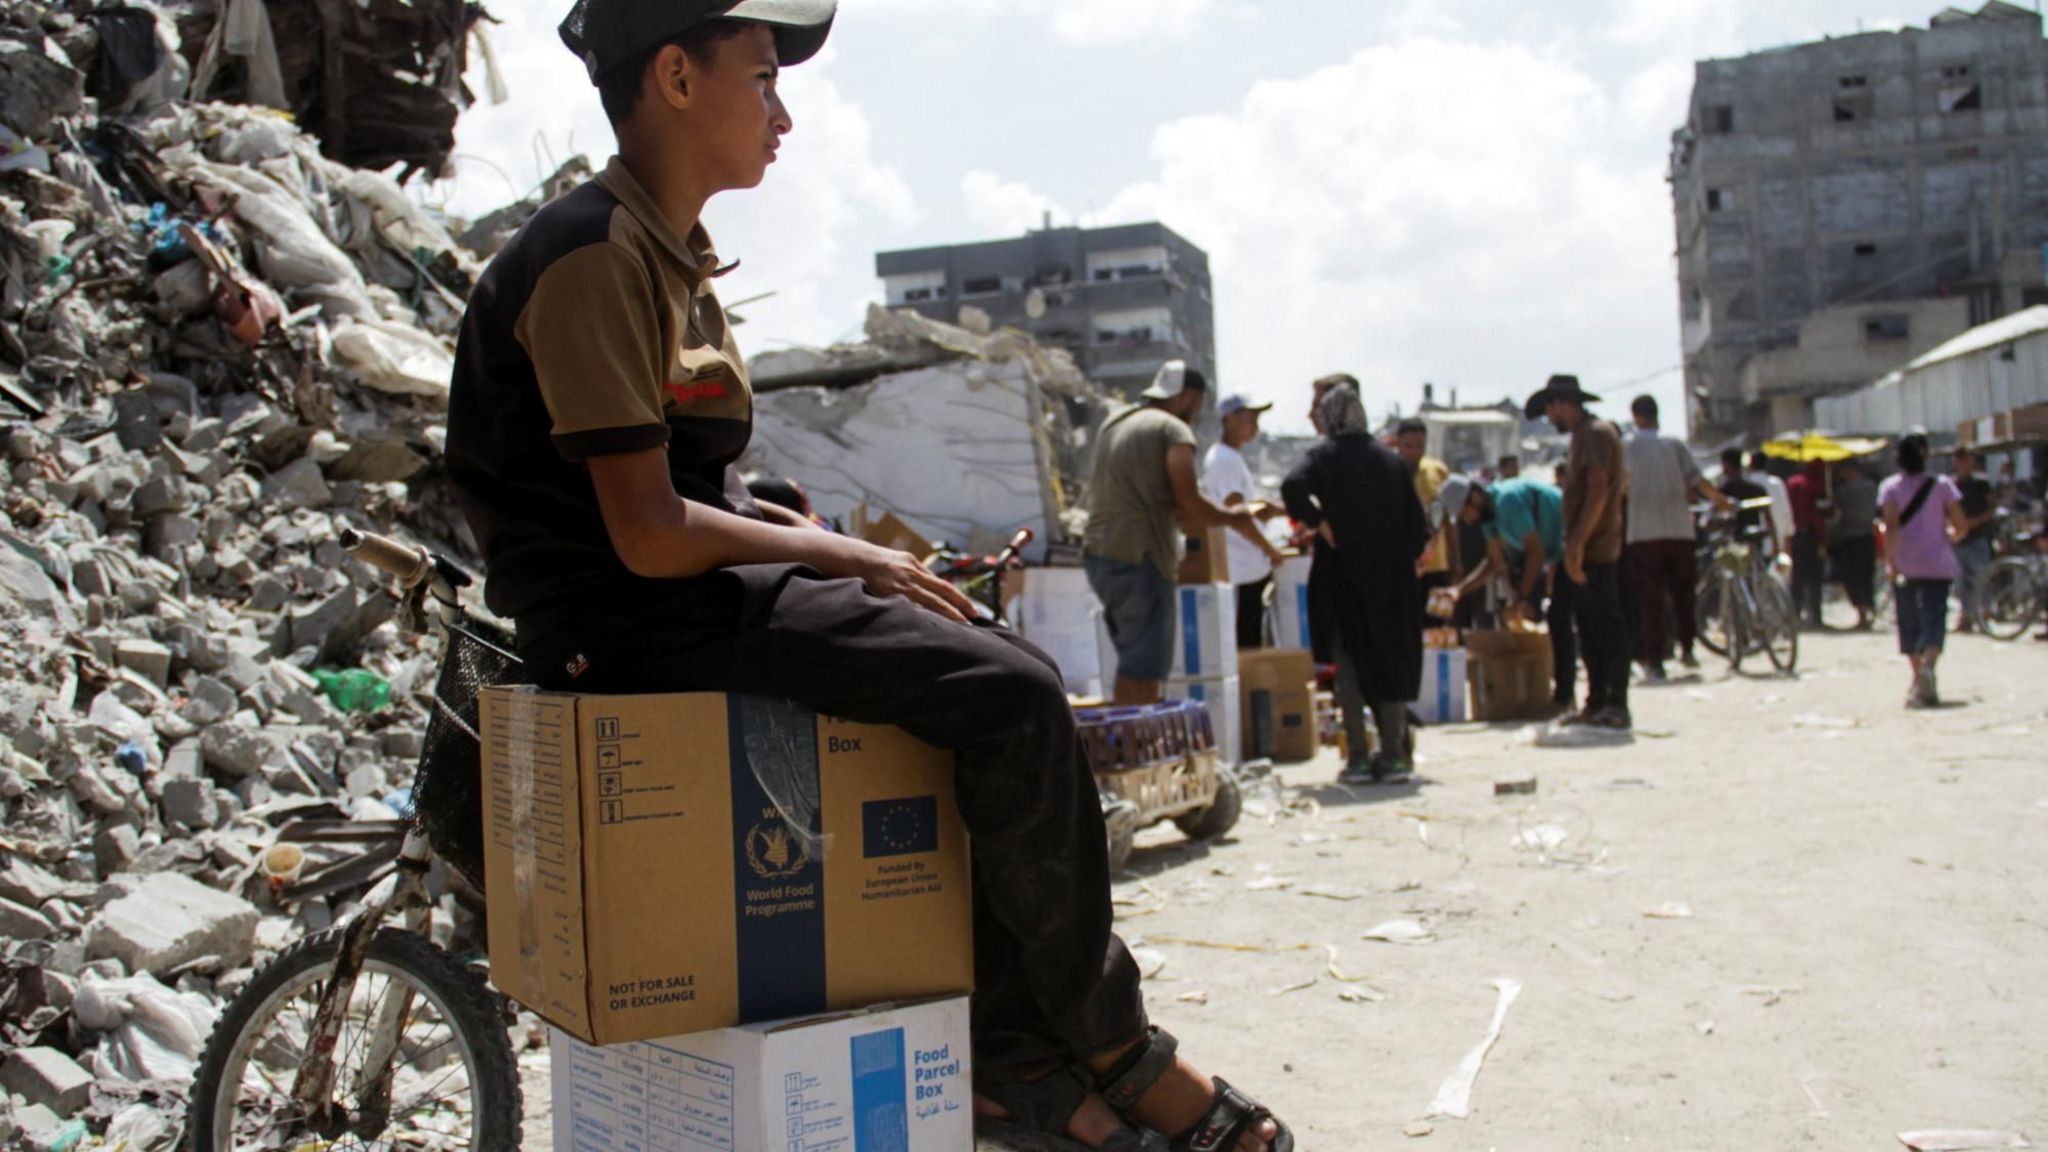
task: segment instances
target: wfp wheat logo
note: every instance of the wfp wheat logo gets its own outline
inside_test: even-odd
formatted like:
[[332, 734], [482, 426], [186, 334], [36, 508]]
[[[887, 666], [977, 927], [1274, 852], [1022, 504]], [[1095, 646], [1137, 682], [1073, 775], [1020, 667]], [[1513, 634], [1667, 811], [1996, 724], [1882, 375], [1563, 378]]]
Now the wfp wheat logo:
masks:
[[745, 843], [746, 856], [750, 867], [760, 878], [770, 880], [791, 877], [801, 872], [809, 861], [806, 847], [780, 819], [759, 823], [748, 833]]

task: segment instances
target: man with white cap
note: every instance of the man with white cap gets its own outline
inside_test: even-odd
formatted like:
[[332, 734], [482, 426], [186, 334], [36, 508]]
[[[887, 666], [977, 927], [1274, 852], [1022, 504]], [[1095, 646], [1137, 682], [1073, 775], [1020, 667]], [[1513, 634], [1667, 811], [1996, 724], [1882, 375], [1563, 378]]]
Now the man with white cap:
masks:
[[[1257, 405], [1240, 393], [1225, 397], [1217, 407], [1222, 426], [1221, 440], [1208, 451], [1203, 464], [1203, 488], [1206, 495], [1226, 507], [1251, 506], [1261, 521], [1285, 516], [1285, 508], [1255, 499], [1258, 487], [1241, 449], [1258, 438], [1261, 415], [1272, 408], [1272, 404]], [[1255, 524], [1231, 533], [1227, 542], [1228, 577], [1237, 590], [1237, 625], [1239, 650], [1254, 650], [1266, 647], [1266, 597], [1274, 569], [1285, 556]]]
[[[450, 400], [447, 464], [487, 567], [486, 603], [516, 621], [518, 653], [540, 687], [594, 694], [712, 692], [782, 698], [848, 721], [895, 726], [957, 758], [957, 804], [973, 844], [976, 990], [971, 1012], [978, 1106], [1109, 1152], [1140, 1152], [1199, 1135], [1207, 1146], [1287, 1152], [1292, 1140], [1261, 1106], [1175, 1057], [1172, 1040], [1147, 1022], [1137, 965], [1113, 932], [1100, 797], [1055, 663], [1009, 631], [968, 622], [974, 603], [909, 555], [817, 529], [796, 512], [754, 500], [735, 466], [753, 434], [753, 390], [714, 284], [726, 270], [699, 219], [713, 196], [760, 185], [793, 121], [777, 89], [781, 72], [819, 51], [837, 14], [835, 0], [579, 0], [560, 34], [586, 66], [619, 142], [618, 155], [597, 178], [545, 205], [480, 276], [462, 324]], [[671, 890], [682, 917], [703, 877], [654, 872], [644, 882]]]
[[1180, 361], [1168, 361], [1141, 395], [1142, 403], [1113, 414], [1098, 434], [1089, 498], [1089, 520], [1084, 542], [1084, 564], [1090, 584], [1104, 608], [1105, 621], [1118, 659], [1113, 700], [1120, 705], [1158, 703], [1171, 670], [1176, 611], [1175, 584], [1183, 546], [1182, 533], [1224, 526], [1241, 533], [1256, 533], [1259, 513], [1251, 504], [1227, 507], [1202, 494], [1195, 468], [1196, 437], [1191, 425], [1206, 404], [1209, 384], [1201, 372]]

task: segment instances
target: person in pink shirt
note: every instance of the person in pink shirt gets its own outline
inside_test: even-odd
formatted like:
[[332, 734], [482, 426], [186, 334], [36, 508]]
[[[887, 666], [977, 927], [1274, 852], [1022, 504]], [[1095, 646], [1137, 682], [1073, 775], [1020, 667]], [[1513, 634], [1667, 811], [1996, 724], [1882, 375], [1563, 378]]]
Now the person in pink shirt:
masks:
[[1948, 603], [1953, 584], [1962, 575], [1953, 544], [1968, 534], [1968, 526], [1961, 507], [1962, 495], [1951, 477], [1927, 474], [1928, 439], [1916, 433], [1901, 441], [1897, 450], [1900, 472], [1886, 481], [1879, 490], [1879, 504], [1886, 530], [1888, 564], [1895, 583], [1900, 649], [1912, 664], [1913, 678], [1907, 701], [1909, 709], [1939, 706], [1936, 668], [1945, 644]]

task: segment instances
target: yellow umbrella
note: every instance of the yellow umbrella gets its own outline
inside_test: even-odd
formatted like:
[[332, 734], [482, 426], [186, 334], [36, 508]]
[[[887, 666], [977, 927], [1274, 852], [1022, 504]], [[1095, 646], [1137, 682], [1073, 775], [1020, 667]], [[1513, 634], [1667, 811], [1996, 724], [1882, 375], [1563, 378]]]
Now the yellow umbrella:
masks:
[[1762, 447], [1762, 451], [1772, 458], [1801, 463], [1818, 461], [1831, 463], [1849, 460], [1882, 451], [1885, 446], [1883, 441], [1861, 438], [1835, 437], [1822, 433], [1808, 433], [1801, 435], [1790, 435], [1767, 441]]

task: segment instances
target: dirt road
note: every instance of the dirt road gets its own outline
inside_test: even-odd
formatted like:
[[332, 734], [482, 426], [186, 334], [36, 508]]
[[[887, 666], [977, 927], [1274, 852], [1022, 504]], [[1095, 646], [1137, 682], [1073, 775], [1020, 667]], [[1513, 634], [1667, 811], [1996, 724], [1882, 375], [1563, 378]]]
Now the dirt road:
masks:
[[[1732, 679], [1712, 665], [1701, 680], [1635, 694], [1641, 737], [1632, 747], [1575, 751], [1532, 748], [1518, 729], [1472, 726], [1427, 732], [1419, 787], [1352, 791], [1333, 785], [1334, 760], [1283, 769], [1229, 842], [1190, 848], [1169, 831], [1152, 831], [1115, 892], [1121, 928], [1158, 972], [1146, 984], [1157, 1021], [1182, 1036], [1185, 1051], [1282, 1111], [1311, 1151], [1435, 1144], [1457, 1149], [1882, 1149], [1913, 1128], [1987, 1128], [2048, 1138], [2048, 678], [2048, 645], [1958, 640], [1942, 679], [1956, 706], [1932, 713], [1903, 712], [1904, 674], [1886, 636], [1809, 637], [1798, 679]], [[1472, 1091], [1470, 1118], [1428, 1117], [1439, 1088], [1489, 1030], [1502, 977], [1522, 987]], [[543, 1080], [530, 1081], [531, 1149], [547, 1149]], [[1372, 928], [1403, 920], [1423, 929], [1423, 943], [1362, 940]], [[1535, 775], [1535, 795], [1495, 797], [1495, 780]]]

